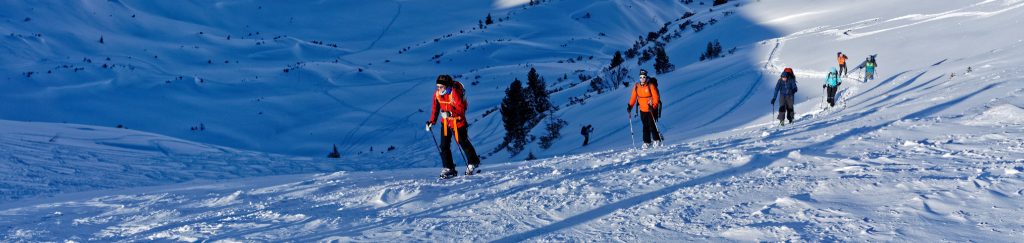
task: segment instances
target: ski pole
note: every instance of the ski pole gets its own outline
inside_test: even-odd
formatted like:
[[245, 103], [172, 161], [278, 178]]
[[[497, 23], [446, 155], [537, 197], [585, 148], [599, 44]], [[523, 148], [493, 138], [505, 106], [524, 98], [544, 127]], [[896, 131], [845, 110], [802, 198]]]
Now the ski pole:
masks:
[[632, 124], [632, 112], [628, 113], [630, 128], [630, 132], [632, 145], [634, 149], [636, 149], [634, 132]]
[[660, 128], [658, 120], [654, 119], [654, 117], [653, 112], [651, 112], [649, 113], [652, 120], [653, 121], [654, 121], [655, 128], [655, 132], [657, 132], [658, 136], [661, 141], [665, 140], [664, 139], [662, 135], [662, 132]]
[[823, 109], [827, 107], [826, 102], [827, 97], [828, 95], [827, 90], [824, 86], [823, 89], [823, 94], [824, 94], [822, 98], [822, 102], [820, 104], [819, 108], [821, 108]]
[[[457, 142], [458, 147], [460, 152], [461, 153], [465, 163], [466, 163], [467, 167], [469, 164], [468, 158], [467, 156], [461, 145], [461, 143]], [[467, 140], [468, 142], [468, 137]]]
[[[453, 122], [453, 125], [450, 127], [452, 130], [453, 137], [458, 148], [464, 160], [468, 167], [469, 163], [468, 158], [461, 145], [461, 141], [459, 141], [460, 139], [456, 136], [458, 132], [458, 128], [456, 126], [457, 123]], [[467, 140], [468, 142], [468, 138], [466, 138]], [[454, 118], [453, 121], [455, 120]], [[468, 127], [467, 130], [468, 132]]]
[[[431, 132], [433, 131], [428, 131], [428, 133], [430, 133], [433, 140], [435, 144], [435, 148], [438, 152], [440, 157], [442, 154], [437, 141], [436, 136]], [[443, 157], [440, 159], [444, 160]]]

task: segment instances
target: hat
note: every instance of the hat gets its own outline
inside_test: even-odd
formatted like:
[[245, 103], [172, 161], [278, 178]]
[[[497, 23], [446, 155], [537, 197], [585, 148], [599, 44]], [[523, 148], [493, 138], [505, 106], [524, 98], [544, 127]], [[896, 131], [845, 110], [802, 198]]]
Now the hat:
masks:
[[452, 86], [452, 85], [454, 82], [451, 76], [443, 74], [441, 75], [439, 75], [436, 80], [436, 83], [439, 84], [446, 86]]
[[647, 76], [648, 74], [646, 70], [642, 69], [639, 71], [639, 75]]

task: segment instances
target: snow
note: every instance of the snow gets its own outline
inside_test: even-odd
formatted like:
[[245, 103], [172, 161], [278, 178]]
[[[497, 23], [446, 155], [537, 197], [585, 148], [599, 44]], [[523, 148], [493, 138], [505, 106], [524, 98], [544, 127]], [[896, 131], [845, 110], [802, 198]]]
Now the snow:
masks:
[[982, 126], [989, 125], [998, 125], [1002, 124], [1011, 125], [1019, 125], [1024, 124], [1024, 109], [1011, 104], [1001, 104], [994, 107], [989, 108], [982, 113], [970, 120], [965, 121], [965, 124]]
[[[296, 4], [249, 1], [169, 2], [140, 1], [70, 2], [60, 7], [8, 1], [0, 12], [3, 47], [11, 53], [0, 58], [6, 79], [0, 86], [0, 241], [299, 241], [546, 241], [929, 241], [1011, 242], [1024, 236], [1024, 87], [1024, 32], [1019, 31], [1022, 1], [746, 1], [715, 7], [671, 1], [562, 1], [529, 6], [522, 1], [451, 1], [445, 4], [423, 1], [328, 2]], [[672, 32], [684, 11], [696, 12], [693, 21], [719, 20], [697, 34], [691, 28], [665, 46], [677, 70], [658, 75], [667, 106], [660, 124], [668, 138], [664, 147], [638, 151], [629, 140], [629, 120], [621, 111], [626, 88], [595, 94], [583, 104], [567, 105], [568, 98], [583, 95], [589, 87], [575, 75], [601, 75], [612, 54], [669, 21]], [[437, 153], [421, 126], [432, 79], [439, 73], [460, 74], [470, 91], [470, 136], [478, 150], [486, 154], [481, 174], [438, 181]], [[547, 78], [558, 116], [571, 124], [548, 150], [531, 143], [522, 154], [490, 153], [502, 140], [500, 114], [482, 115], [497, 104], [510, 79], [523, 79], [531, 66]], [[874, 53], [880, 58], [877, 79], [866, 81], [854, 64], [840, 88], [838, 106], [824, 109], [819, 87], [838, 50], [848, 54], [853, 64]], [[797, 120], [778, 127], [768, 103], [779, 70], [792, 66], [798, 75]], [[696, 58], [708, 41], [717, 39], [737, 53], [702, 63]], [[587, 123], [595, 126], [590, 145], [583, 147], [574, 129]], [[473, 29], [486, 14], [505, 19], [482, 30]], [[344, 152], [341, 160], [320, 159], [334, 143]], [[623, 64], [636, 76], [636, 58]], [[542, 159], [521, 161], [531, 151]], [[186, 130], [202, 122], [207, 131]], [[85, 70], [53, 69], [65, 64]], [[101, 63], [119, 64], [114, 69], [98, 67]], [[558, 62], [581, 55], [581, 62]], [[312, 42], [338, 43], [337, 49]]]

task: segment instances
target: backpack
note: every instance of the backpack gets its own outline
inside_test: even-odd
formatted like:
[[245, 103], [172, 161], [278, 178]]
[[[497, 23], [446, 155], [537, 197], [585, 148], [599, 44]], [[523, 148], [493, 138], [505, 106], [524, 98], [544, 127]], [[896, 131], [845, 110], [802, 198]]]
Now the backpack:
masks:
[[461, 82], [453, 80], [453, 90], [456, 90], [460, 94], [458, 98], [465, 104], [466, 104], [468, 108], [468, 101], [466, 98], [466, 90], [464, 86]]

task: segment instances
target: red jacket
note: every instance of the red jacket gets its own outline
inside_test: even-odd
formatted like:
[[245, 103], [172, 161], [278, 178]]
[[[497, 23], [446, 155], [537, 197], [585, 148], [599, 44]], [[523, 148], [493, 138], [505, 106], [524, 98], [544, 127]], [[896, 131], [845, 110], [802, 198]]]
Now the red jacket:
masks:
[[466, 101], [462, 99], [463, 95], [460, 90], [460, 89], [452, 87], [450, 93], [441, 96], [440, 91], [435, 91], [433, 101], [432, 112], [430, 116], [430, 123], [435, 125], [440, 112], [441, 111], [446, 111], [452, 114], [446, 119], [442, 119], [442, 126], [445, 128], [450, 127], [461, 128], [467, 125], [466, 120], [465, 113], [467, 109], [467, 105]]

